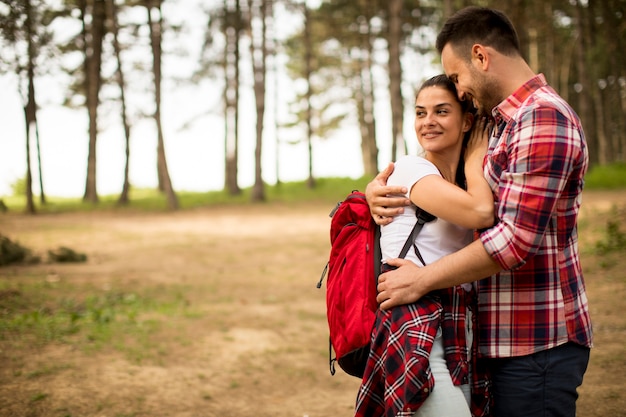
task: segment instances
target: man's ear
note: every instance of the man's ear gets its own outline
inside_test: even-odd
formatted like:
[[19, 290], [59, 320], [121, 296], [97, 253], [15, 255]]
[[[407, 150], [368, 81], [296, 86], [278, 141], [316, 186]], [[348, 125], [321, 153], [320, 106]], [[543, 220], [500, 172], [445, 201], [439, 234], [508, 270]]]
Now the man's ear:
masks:
[[473, 44], [471, 52], [471, 59], [474, 64], [479, 68], [483, 70], [489, 69], [488, 68], [490, 60], [489, 53], [486, 47], [480, 44]]

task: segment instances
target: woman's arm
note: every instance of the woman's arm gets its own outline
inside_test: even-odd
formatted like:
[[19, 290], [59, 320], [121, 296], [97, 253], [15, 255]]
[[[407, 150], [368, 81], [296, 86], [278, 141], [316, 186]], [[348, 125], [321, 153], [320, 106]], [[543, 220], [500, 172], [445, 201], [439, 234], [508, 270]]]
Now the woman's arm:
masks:
[[410, 196], [413, 203], [432, 214], [449, 222], [465, 227], [478, 229], [492, 226], [494, 222], [494, 202], [492, 192], [484, 177], [483, 170], [483, 162], [488, 144], [488, 132], [489, 126], [485, 120], [481, 119], [475, 124], [470, 137], [465, 154], [465, 173], [467, 184], [467, 191], [455, 185], [436, 175], [425, 176], [413, 185]]

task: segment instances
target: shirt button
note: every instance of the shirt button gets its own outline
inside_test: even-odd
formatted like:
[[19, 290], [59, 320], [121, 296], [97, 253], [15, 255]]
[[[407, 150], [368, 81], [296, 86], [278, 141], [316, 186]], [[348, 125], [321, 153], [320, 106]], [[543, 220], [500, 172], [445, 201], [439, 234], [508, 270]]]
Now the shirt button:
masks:
[[426, 393], [430, 392], [429, 391], [429, 388], [426, 387], [426, 389], [425, 387], [423, 391]]

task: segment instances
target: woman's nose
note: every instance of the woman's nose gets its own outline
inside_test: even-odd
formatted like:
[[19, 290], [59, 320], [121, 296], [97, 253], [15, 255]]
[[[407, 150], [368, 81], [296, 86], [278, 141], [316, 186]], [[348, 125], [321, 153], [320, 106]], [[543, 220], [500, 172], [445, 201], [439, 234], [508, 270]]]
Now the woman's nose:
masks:
[[434, 117], [433, 113], [427, 113], [425, 117], [424, 118], [424, 124], [426, 125], [430, 125], [434, 124]]

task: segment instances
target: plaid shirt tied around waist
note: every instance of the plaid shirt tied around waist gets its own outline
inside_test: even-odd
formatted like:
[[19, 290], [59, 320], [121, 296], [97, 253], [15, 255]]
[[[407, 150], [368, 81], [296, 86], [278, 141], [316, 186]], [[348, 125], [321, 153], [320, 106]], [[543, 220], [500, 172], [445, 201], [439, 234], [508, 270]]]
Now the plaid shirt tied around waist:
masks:
[[[429, 357], [437, 331], [441, 327], [445, 355], [449, 371], [454, 385], [471, 384], [472, 399], [471, 406], [472, 415], [476, 417], [485, 417], [489, 414], [490, 394], [490, 383], [485, 373], [476, 362], [475, 352], [471, 355], [472, 365], [471, 381], [465, 337], [466, 307], [471, 306], [474, 292], [469, 293], [461, 287], [454, 287], [449, 289], [436, 291], [411, 304], [398, 306], [388, 310], [378, 310], [371, 341], [371, 349], [362, 383], [357, 398], [355, 417], [411, 417], [424, 402], [435, 387], [435, 382], [429, 366]], [[475, 343], [471, 350], [475, 351]], [[476, 314], [472, 314], [473, 321]]]

